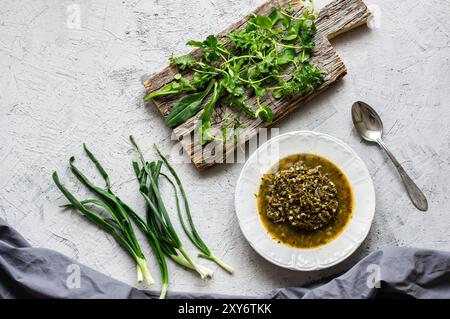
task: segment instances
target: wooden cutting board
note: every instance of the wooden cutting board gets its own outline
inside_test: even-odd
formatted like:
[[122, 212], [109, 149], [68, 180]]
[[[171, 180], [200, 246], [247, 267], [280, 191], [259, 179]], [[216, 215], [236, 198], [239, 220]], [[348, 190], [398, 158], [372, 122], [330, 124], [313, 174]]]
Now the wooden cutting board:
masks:
[[[317, 22], [317, 33], [314, 40], [316, 45], [311, 58], [311, 63], [324, 71], [323, 83], [315, 89], [313, 93], [293, 98], [274, 99], [268, 96], [260, 103], [269, 105], [273, 111], [274, 119], [273, 123], [266, 123], [258, 119], [251, 119], [242, 114], [241, 119], [242, 126], [237, 143], [232, 137], [225, 143], [218, 141], [201, 146], [194, 134], [196, 122], [202, 113], [202, 111], [184, 123], [174, 129], [174, 136], [178, 139], [196, 167], [200, 169], [204, 169], [218, 163], [224, 162], [228, 155], [234, 156], [235, 148], [255, 136], [260, 128], [266, 128], [272, 126], [281, 119], [294, 110], [305, 104], [309, 99], [328, 88], [347, 73], [346, 67], [330, 43], [329, 40], [342, 33], [367, 23], [370, 13], [362, 0], [335, 0], [320, 10]], [[303, 10], [302, 4], [296, 1], [282, 0], [280, 1], [270, 1], [262, 5], [250, 14], [221, 32], [218, 36], [227, 44], [226, 35], [230, 32], [245, 27], [248, 20], [252, 14], [266, 15], [273, 11], [277, 3], [284, 4], [291, 2], [298, 14]], [[158, 74], [154, 75], [144, 82], [144, 86], [147, 92], [150, 93], [159, 89], [173, 80], [173, 76], [178, 72], [176, 67], [168, 66]], [[220, 132], [221, 123], [225, 114], [233, 113], [232, 108], [227, 107], [221, 102], [215, 109], [211, 120], [212, 132]], [[168, 115], [169, 111], [180, 95], [160, 98], [156, 98], [153, 102], [164, 118]], [[189, 53], [194, 56], [199, 57], [201, 52], [197, 49]], [[249, 99], [250, 104], [256, 105], [254, 97]], [[189, 74], [184, 75], [189, 78]]]

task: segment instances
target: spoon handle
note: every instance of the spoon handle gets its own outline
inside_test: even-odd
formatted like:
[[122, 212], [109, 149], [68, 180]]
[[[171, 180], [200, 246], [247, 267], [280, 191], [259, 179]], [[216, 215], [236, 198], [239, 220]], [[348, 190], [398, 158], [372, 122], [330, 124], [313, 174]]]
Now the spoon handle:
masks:
[[423, 193], [406, 172], [402, 166], [390, 151], [385, 143], [381, 139], [377, 139], [377, 143], [383, 148], [396, 167], [403, 181], [409, 196], [414, 205], [421, 211], [427, 211], [428, 207], [427, 199]]

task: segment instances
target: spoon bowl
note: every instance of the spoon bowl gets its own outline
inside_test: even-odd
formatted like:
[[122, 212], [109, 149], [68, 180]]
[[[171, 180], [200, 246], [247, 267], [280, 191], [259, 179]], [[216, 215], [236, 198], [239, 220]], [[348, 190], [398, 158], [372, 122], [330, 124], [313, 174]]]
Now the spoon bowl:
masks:
[[377, 142], [382, 137], [383, 127], [382, 120], [374, 109], [367, 104], [361, 101], [353, 103], [352, 110], [352, 119], [355, 127], [359, 134], [364, 140], [372, 142]]

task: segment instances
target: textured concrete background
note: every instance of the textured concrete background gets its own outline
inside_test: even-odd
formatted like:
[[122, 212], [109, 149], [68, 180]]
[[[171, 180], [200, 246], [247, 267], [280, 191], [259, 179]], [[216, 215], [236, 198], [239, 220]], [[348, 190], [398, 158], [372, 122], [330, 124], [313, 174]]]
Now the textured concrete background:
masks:
[[[187, 52], [185, 42], [191, 38], [199, 39], [211, 33], [216, 33], [254, 8], [265, 0], [120, 1], [92, 0], [64, 1], [54, 0], [12, 1], [2, 0], [0, 11], [0, 215], [19, 230], [34, 245], [54, 249], [124, 282], [135, 285], [135, 266], [125, 252], [109, 237], [74, 212], [57, 208], [66, 201], [51, 182], [50, 171], [57, 169], [65, 183], [81, 197], [87, 193], [67, 170], [67, 160], [72, 153], [78, 157], [80, 167], [94, 174], [82, 151], [82, 142], [86, 142], [109, 170], [114, 189], [136, 209], [144, 206], [130, 167], [130, 160], [135, 157], [127, 138], [132, 133], [151, 157], [150, 145], [155, 142], [166, 152], [175, 144], [156, 111], [143, 105], [141, 77], [165, 67], [168, 56]], [[222, 165], [203, 173], [198, 173], [192, 165], [180, 165], [178, 169], [188, 189], [199, 230], [213, 249], [238, 270], [232, 277], [218, 269], [213, 280], [203, 282], [195, 275], [169, 263], [171, 290], [186, 291], [202, 291], [255, 295], [272, 288], [299, 285], [344, 270], [371, 251], [391, 245], [448, 249], [450, 242], [449, 204], [450, 152], [450, 44], [449, 0], [369, 1], [379, 18], [374, 29], [364, 27], [341, 36], [333, 42], [348, 68], [349, 74], [338, 84], [280, 123], [281, 133], [299, 129], [317, 130], [338, 137], [351, 145], [367, 164], [376, 186], [377, 200], [376, 216], [368, 238], [359, 250], [345, 262], [329, 270], [315, 273], [298, 273], [277, 268], [259, 257], [245, 241], [238, 226], [233, 207], [234, 186], [242, 164]], [[430, 210], [425, 214], [413, 208], [393, 167], [384, 154], [374, 146], [361, 142], [352, 127], [350, 112], [351, 103], [360, 98], [377, 108], [385, 122], [385, 140], [429, 198]], [[74, 19], [77, 6], [80, 10], [80, 29]], [[151, 269], [155, 278], [160, 275], [152, 260]], [[142, 241], [146, 252], [151, 256], [149, 247]], [[201, 261], [214, 269], [215, 265]]]

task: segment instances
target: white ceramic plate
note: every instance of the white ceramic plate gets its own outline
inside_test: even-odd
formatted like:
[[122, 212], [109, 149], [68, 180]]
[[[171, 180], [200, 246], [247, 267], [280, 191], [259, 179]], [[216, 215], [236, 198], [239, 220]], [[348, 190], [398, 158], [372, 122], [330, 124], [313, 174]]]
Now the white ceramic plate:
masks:
[[[312, 271], [330, 267], [344, 260], [356, 250], [367, 236], [372, 222], [375, 210], [375, 193], [373, 184], [367, 168], [358, 155], [345, 143], [329, 135], [310, 131], [297, 131], [278, 136], [263, 144], [248, 160], [244, 166], [237, 183], [235, 198], [235, 206], [238, 219], [243, 234], [253, 248], [263, 257], [278, 266], [294, 270], [305, 271]], [[263, 175], [276, 165], [281, 158], [297, 153], [306, 153], [319, 155], [329, 160], [339, 167], [347, 177], [353, 189], [354, 201], [354, 208], [352, 217], [344, 229], [336, 238], [324, 245], [314, 248], [303, 249], [291, 247], [278, 243], [270, 236], [261, 221], [258, 212], [256, 195]]]

